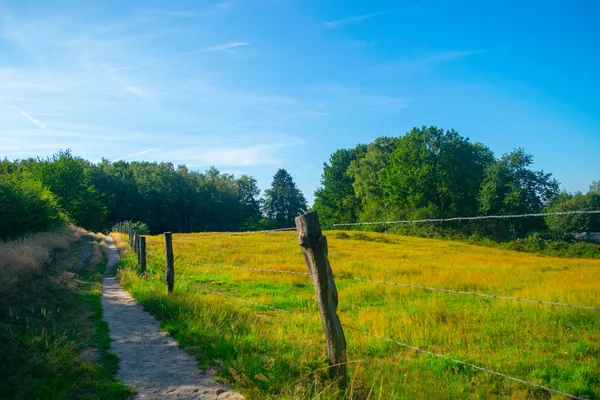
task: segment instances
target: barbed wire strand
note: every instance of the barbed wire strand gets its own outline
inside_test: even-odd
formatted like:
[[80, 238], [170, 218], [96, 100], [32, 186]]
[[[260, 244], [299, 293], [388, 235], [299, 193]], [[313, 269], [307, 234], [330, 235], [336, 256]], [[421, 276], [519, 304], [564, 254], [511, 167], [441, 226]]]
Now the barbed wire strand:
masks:
[[235, 300], [249, 304], [258, 306], [277, 311], [279, 311], [290, 314], [297, 314], [290, 311], [275, 307], [259, 303], [244, 299], [232, 296], [227, 295], [223, 293], [209, 290], [204, 288], [204, 292], [219, 296], [226, 298]]
[[346, 226], [371, 225], [392, 224], [409, 224], [414, 223], [437, 222], [467, 221], [474, 220], [497, 219], [522, 218], [527, 217], [538, 217], [555, 216], [570, 215], [593, 214], [600, 214], [600, 210], [586, 211], [580, 211], [555, 212], [549, 213], [526, 214], [510, 215], [493, 215], [487, 216], [465, 217], [442, 218], [436, 219], [403, 220], [391, 221], [364, 222], [348, 223], [337, 223], [332, 225], [333, 227]]
[[[437, 288], [425, 286], [387, 281], [376, 280], [365, 278], [361, 278], [345, 275], [334, 275], [335, 279], [349, 280], [401, 287], [456, 294], [487, 298], [516, 301], [534, 304], [545, 305], [589, 310], [594, 311], [600, 311], [600, 307], [581, 305], [566, 303], [527, 299], [501, 295], [495, 295], [477, 292], [461, 291], [451, 289]], [[197, 262], [183, 262], [188, 265], [195, 265], [254, 271], [270, 273], [280, 273], [289, 274], [310, 276], [309, 272], [290, 271], [286, 270], [258, 268], [207, 263]]]
[[234, 269], [247, 270], [251, 271], [279, 273], [299, 275], [311, 275], [307, 272], [291, 271], [286, 270], [270, 269], [258, 268], [238, 266], [227, 265], [219, 264], [215, 264], [199, 262], [182, 262], [185, 264], [190, 265], [194, 265], [214, 267], [218, 267], [230, 269]]
[[363, 334], [396, 344], [403, 347], [411, 349], [417, 352], [445, 359], [453, 362], [472, 367], [472, 368], [508, 379], [532, 387], [540, 388], [549, 392], [557, 394], [578, 400], [590, 400], [550, 388], [546, 386], [538, 384], [521, 379], [483, 367], [478, 366], [471, 363], [459, 360], [414, 346], [400, 342], [399, 341], [382, 336], [350, 326], [346, 324], [342, 324], [343, 327], [359, 332]]
[[375, 280], [364, 278], [359, 278], [348, 276], [333, 275], [337, 279], [356, 280], [354, 281], [369, 282], [379, 284], [388, 285], [432, 291], [474, 296], [488, 298], [508, 300], [530, 303], [537, 304], [583, 309], [595, 311], [600, 311], [600, 307], [570, 304], [568, 303], [555, 302], [536, 300], [526, 299], [515, 297], [499, 295], [494, 295], [475, 292], [461, 291], [449, 289], [438, 288], [416, 285], [386, 281]]
[[[279, 232], [296, 230], [296, 227], [291, 227], [287, 228], [281, 228], [269, 230], [252, 231], [236, 232], [226, 233], [222, 234], [204, 235], [198, 235], [193, 237], [189, 237], [179, 238], [175, 237], [176, 241], [187, 240], [192, 240], [197, 239], [219, 237], [236, 236], [240, 236], [252, 234], [259, 234], [264, 233]], [[200, 232], [195, 232], [194, 234], [202, 233]]]
[[[578, 400], [590, 400], [585, 398], [573, 395], [550, 388], [546, 386], [527, 381], [522, 379], [516, 378], [506, 374], [495, 371], [466, 362], [414, 346], [403, 343], [396, 340], [385, 337], [347, 325], [348, 324], [340, 324], [344, 327], [378, 339], [390, 342], [415, 351], [421, 353], [445, 359], [453, 362], [472, 367], [472, 368], [511, 380], [531, 387], [535, 387], [553, 393], [561, 395]], [[266, 308], [294, 315], [303, 316], [308, 316], [303, 314], [293, 312], [259, 303], [213, 291], [206, 290], [206, 292], [223, 297]]]

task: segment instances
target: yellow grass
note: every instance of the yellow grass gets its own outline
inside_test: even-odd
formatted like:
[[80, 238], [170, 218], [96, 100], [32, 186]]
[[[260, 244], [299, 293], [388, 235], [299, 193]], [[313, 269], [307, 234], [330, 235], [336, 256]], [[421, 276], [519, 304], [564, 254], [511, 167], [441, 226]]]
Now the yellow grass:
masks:
[[13, 287], [25, 276], [35, 273], [40, 272], [42, 266], [50, 261], [55, 250], [64, 250], [77, 241], [86, 233], [83, 229], [74, 226], [70, 226], [63, 229], [33, 234], [22, 239], [4, 242], [0, 242], [0, 293], [8, 291]]
[[[419, 290], [338, 279], [340, 319], [345, 324], [570, 393], [589, 397], [600, 396], [600, 312]], [[329, 257], [334, 274], [432, 287], [600, 307], [600, 260], [554, 258], [488, 248], [454, 242], [379, 234], [326, 232], [329, 244]], [[265, 314], [265, 309], [205, 293], [210, 290], [281, 308], [296, 314], [269, 312], [270, 318], [249, 317], [263, 346], [287, 342], [297, 347], [297, 363], [313, 366], [312, 360], [323, 358], [324, 346], [310, 278], [303, 276], [240, 270], [197, 264], [202, 263], [305, 272], [306, 268], [294, 232], [217, 237], [208, 234], [174, 235], [176, 279], [176, 297], [167, 302], [182, 301], [177, 307], [188, 307], [201, 301], [219, 308], [241, 309], [249, 315]], [[356, 391], [361, 397], [378, 396], [385, 398], [421, 398], [433, 396], [444, 398], [547, 398], [548, 393], [410, 351], [398, 346], [346, 329], [349, 359], [362, 362], [349, 365]], [[126, 273], [123, 278], [135, 294], [162, 292], [164, 249], [163, 236], [147, 238], [150, 276], [146, 282]], [[239, 384], [253, 396], [260, 397], [255, 378]], [[296, 397], [297, 393], [280, 389], [262, 392], [267, 395]], [[190, 312], [185, 318], [201, 321], [205, 314]], [[242, 371], [244, 367], [232, 361], [231, 368]], [[178, 316], [169, 316], [174, 324]]]

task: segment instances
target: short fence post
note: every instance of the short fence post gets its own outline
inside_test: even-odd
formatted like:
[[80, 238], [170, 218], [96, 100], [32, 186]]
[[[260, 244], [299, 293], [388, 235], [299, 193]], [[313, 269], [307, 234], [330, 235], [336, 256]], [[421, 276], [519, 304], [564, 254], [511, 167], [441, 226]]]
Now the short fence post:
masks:
[[133, 228], [130, 227], [129, 229], [129, 233], [128, 237], [129, 239], [129, 243], [130, 247], [133, 247], [133, 232], [134, 234]]
[[138, 255], [139, 257], [140, 272], [143, 277], [147, 276], [146, 275], [146, 237], [141, 235], [140, 240], [140, 247]]
[[168, 292], [173, 292], [174, 282], [174, 259], [172, 243], [172, 232], [165, 232], [164, 235], [165, 239], [166, 253], [166, 283], [168, 287]]
[[317, 213], [313, 211], [295, 218], [298, 235], [298, 240], [315, 289], [318, 307], [325, 333], [327, 344], [327, 349], [330, 367], [329, 374], [332, 379], [337, 379], [339, 388], [345, 388], [347, 381], [347, 365], [346, 342], [342, 326], [336, 311], [338, 304], [338, 294], [328, 258], [328, 250], [326, 237], [322, 235]]

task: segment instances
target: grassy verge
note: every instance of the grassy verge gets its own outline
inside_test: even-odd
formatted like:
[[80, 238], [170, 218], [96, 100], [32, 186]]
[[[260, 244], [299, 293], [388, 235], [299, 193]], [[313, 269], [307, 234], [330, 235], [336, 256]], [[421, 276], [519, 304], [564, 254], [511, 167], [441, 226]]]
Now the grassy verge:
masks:
[[[163, 328], [172, 334], [184, 349], [195, 356], [202, 367], [219, 366], [218, 377], [233, 384], [250, 399], [279, 398], [311, 398], [410, 399], [433, 398], [456, 399], [474, 398], [549, 399], [548, 393], [449, 361], [429, 356], [346, 329], [351, 385], [347, 391], [338, 392], [326, 378], [325, 343], [309, 277], [222, 268], [218, 264], [295, 271], [306, 271], [294, 232], [247, 236], [207, 237], [200, 235], [174, 235], [176, 280], [174, 294], [167, 294], [164, 279], [164, 246], [162, 237], [148, 237], [148, 278], [139, 278], [135, 259], [117, 234], [117, 242], [124, 255], [118, 276], [126, 289], [161, 321]], [[338, 279], [341, 322], [370, 332], [572, 394], [593, 399], [600, 397], [600, 316], [598, 312], [455, 295]], [[600, 307], [600, 264], [594, 260], [550, 258], [447, 241], [360, 232], [329, 232], [329, 257], [335, 274], [435, 287]], [[237, 301], [233, 297], [286, 310], [289, 314]]]
[[[106, 323], [102, 321], [101, 296], [101, 284], [105, 263], [99, 239], [84, 232], [72, 229], [57, 235], [47, 234], [43, 241], [32, 236], [28, 251], [21, 249], [22, 258], [14, 258], [21, 263], [28, 254], [35, 254], [35, 261], [28, 270], [21, 269], [17, 278], [11, 280], [12, 286], [1, 286], [0, 313], [0, 398], [5, 399], [123, 399], [131, 397], [132, 391], [113, 378], [118, 366], [118, 360], [109, 352], [110, 340]], [[24, 243], [6, 245], [14, 250]], [[54, 245], [55, 239], [61, 242], [59, 246]]]

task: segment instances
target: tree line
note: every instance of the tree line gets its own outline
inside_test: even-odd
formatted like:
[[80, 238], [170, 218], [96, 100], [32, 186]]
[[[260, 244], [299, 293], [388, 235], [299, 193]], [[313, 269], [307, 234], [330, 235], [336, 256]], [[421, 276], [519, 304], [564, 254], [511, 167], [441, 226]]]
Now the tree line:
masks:
[[[600, 210], [600, 183], [594, 182], [586, 194], [560, 191], [559, 184], [552, 174], [532, 169], [533, 156], [521, 148], [497, 157], [488, 147], [481, 143], [473, 143], [455, 131], [423, 126], [398, 137], [380, 137], [367, 145], [361, 144], [351, 149], [341, 149], [333, 153], [324, 167], [320, 188], [316, 191], [314, 209], [318, 211], [325, 224], [376, 221], [405, 220], [467, 216], [533, 213], [574, 210]], [[501, 240], [518, 238], [532, 232], [547, 231], [557, 233], [577, 231], [600, 231], [600, 217], [596, 215], [578, 215], [580, 216], [519, 219], [448, 224], [441, 226], [409, 227], [397, 227], [398, 232], [417, 229], [438, 230], [449, 230], [470, 234], [476, 234]]]
[[[294, 226], [294, 217], [309, 209], [306, 200], [289, 173], [284, 168], [277, 171], [270, 187], [262, 197], [255, 179], [247, 175], [236, 177], [213, 168], [203, 172], [189, 170], [184, 164], [176, 167], [172, 163], [110, 161], [105, 159], [96, 164], [75, 156], [68, 149], [46, 159], [0, 160], [0, 239], [17, 237], [29, 232], [46, 230], [68, 222], [93, 231], [105, 230], [117, 222], [127, 220], [140, 223], [138, 230], [147, 229], [148, 233], [177, 232], [260, 230]], [[360, 144], [353, 148], [336, 150], [324, 165], [320, 187], [316, 190], [314, 207], [326, 227], [336, 223], [422, 219], [600, 209], [600, 182], [593, 182], [587, 194], [562, 191], [552, 174], [532, 169], [533, 156], [520, 148], [497, 157], [485, 144], [472, 142], [455, 131], [423, 126], [398, 137], [380, 137], [368, 144]], [[441, 232], [480, 236], [502, 241], [526, 236], [533, 232], [544, 232], [559, 235], [571, 232], [600, 231], [600, 215], [575, 215], [564, 217], [535, 218], [403, 226], [394, 227], [396, 232], [431, 236]], [[374, 229], [390, 229], [385, 224]]]
[[204, 172], [191, 171], [184, 165], [176, 167], [170, 163], [131, 162], [103, 160], [96, 164], [73, 155], [68, 149], [46, 159], [4, 160], [0, 163], [0, 238], [4, 239], [17, 237], [27, 233], [46, 230], [68, 222], [92, 231], [102, 231], [120, 221], [135, 221], [148, 228], [148, 233], [158, 233], [166, 231], [181, 232], [254, 230], [293, 226], [293, 218], [307, 209], [306, 200], [287, 171], [282, 168], [275, 174], [271, 188], [265, 191], [265, 197], [261, 198], [256, 179], [246, 175], [239, 177], [219, 171], [214, 167]]

